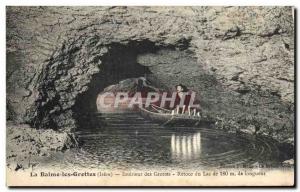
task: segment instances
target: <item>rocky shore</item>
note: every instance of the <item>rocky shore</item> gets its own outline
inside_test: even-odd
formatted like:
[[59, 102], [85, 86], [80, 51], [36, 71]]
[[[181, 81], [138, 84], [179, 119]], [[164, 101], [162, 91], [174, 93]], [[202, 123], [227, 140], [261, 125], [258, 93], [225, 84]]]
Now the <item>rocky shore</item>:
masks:
[[28, 125], [22, 124], [17, 125], [11, 122], [8, 122], [6, 135], [7, 140], [6, 151], [7, 167], [13, 170], [17, 171], [21, 169], [26, 169], [31, 168], [35, 166], [39, 163], [39, 159], [45, 159], [50, 156], [51, 153], [60, 151], [64, 151], [71, 148], [76, 146], [77, 144], [75, 137], [70, 134], [56, 131], [50, 129], [44, 130], [39, 130], [32, 128]]

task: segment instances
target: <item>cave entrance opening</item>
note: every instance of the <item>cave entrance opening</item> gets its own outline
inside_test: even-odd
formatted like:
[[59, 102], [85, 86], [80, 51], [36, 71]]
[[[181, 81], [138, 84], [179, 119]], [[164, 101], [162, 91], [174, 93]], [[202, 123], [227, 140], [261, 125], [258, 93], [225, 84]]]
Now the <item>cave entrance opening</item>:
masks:
[[139, 54], [150, 53], [154, 53], [160, 49], [160, 47], [156, 46], [155, 43], [148, 41], [141, 41], [139, 42], [133, 42], [126, 45], [118, 44], [112, 44], [109, 46], [109, 50], [106, 56], [103, 58], [101, 60], [100, 72], [93, 76], [87, 91], [77, 97], [75, 104], [72, 109], [75, 120], [78, 127], [90, 127], [99, 126], [99, 119], [94, 116], [100, 113], [97, 107], [97, 98], [99, 94], [106, 88], [112, 85], [117, 84], [121, 81], [126, 79], [142, 77], [146, 76], [154, 78], [149, 68], [138, 63], [137, 61], [137, 57]]

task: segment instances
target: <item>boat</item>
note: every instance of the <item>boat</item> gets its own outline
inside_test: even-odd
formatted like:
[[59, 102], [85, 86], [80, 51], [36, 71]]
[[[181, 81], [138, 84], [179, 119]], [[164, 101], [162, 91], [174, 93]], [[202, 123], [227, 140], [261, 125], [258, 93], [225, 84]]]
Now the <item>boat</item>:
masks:
[[176, 126], [187, 126], [196, 127], [205, 124], [212, 124], [215, 122], [214, 121], [207, 118], [208, 117], [190, 116], [186, 114], [173, 114], [172, 116], [171, 110], [169, 110], [152, 104], [148, 106], [150, 107], [140, 107], [140, 112], [143, 117], [159, 123], [164, 126], [171, 126], [169, 127]]

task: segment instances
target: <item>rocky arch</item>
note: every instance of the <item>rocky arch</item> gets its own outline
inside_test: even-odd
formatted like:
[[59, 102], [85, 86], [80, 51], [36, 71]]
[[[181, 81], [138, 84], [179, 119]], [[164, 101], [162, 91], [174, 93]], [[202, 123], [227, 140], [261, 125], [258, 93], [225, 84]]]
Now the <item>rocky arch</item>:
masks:
[[[276, 96], [250, 88], [245, 85], [238, 88], [236, 92], [226, 89], [214, 74], [205, 69], [206, 63], [200, 60], [191, 47], [189, 38], [183, 38], [171, 43], [165, 43], [158, 40], [154, 41], [147, 39], [130, 40], [114, 42], [107, 41], [103, 43], [98, 35], [92, 36], [81, 36], [71, 41], [64, 43], [52, 56], [47, 62], [42, 71], [39, 77], [37, 86], [38, 94], [36, 98], [35, 103], [27, 115], [31, 125], [38, 128], [49, 128], [69, 132], [76, 127], [81, 126], [78, 122], [92, 122], [88, 120], [82, 120], [82, 116], [80, 112], [92, 112], [95, 107], [96, 96], [99, 91], [109, 85], [126, 78], [141, 76], [145, 73], [149, 73], [153, 74], [154, 78], [162, 84], [166, 84], [171, 87], [179, 83], [183, 83], [193, 90], [197, 91], [202, 103], [201, 104], [203, 108], [209, 115], [221, 117], [226, 124], [220, 128], [232, 131], [238, 131], [241, 129], [250, 129], [251, 132], [268, 132], [270, 135], [275, 133], [270, 128], [274, 126], [280, 128], [292, 124], [292, 122], [286, 121], [274, 120], [274, 114], [280, 113], [284, 118], [289, 119], [289, 114], [281, 113], [288, 110], [288, 106], [281, 104]], [[125, 73], [116, 73], [115, 68], [122, 68], [122, 65], [124, 70], [117, 70]], [[270, 102], [272, 103], [272, 108], [266, 109]], [[135, 73], [129, 70], [130, 68], [134, 69]], [[119, 74], [113, 78], [112, 74]]]
[[99, 39], [98, 35], [87, 39], [81, 38], [76, 39], [71, 43], [67, 44], [63, 44], [61, 48], [55, 52], [43, 69], [37, 86], [38, 94], [35, 103], [31, 108], [28, 119], [31, 119], [32, 126], [39, 128], [51, 128], [57, 130], [70, 130], [78, 126], [82, 114], [96, 110], [95, 102], [98, 93], [110, 84], [114, 84], [123, 79], [142, 76], [142, 75], [151, 73], [148, 67], [137, 63], [137, 59], [138, 55], [146, 54], [154, 54], [160, 50], [175, 50], [176, 45], [178, 49], [185, 49], [188, 41], [184, 39], [177, 45], [157, 44], [147, 39], [128, 41], [125, 43], [96, 44]]

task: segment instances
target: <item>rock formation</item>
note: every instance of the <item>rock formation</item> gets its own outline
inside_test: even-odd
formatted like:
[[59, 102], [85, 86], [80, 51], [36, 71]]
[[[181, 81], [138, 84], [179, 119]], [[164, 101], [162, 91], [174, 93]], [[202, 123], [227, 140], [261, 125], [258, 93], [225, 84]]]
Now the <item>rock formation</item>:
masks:
[[61, 132], [57, 132], [50, 129], [44, 130], [39, 130], [32, 128], [27, 125], [22, 124], [16, 125], [12, 122], [7, 122], [7, 142], [6, 153], [7, 165], [8, 167], [17, 171], [20, 169], [26, 169], [34, 167], [40, 159], [45, 159], [49, 158], [51, 152], [64, 151], [73, 147], [76, 147], [76, 142], [75, 138], [72, 134]]
[[146, 74], [159, 84], [172, 88], [176, 83], [181, 83], [198, 92], [203, 109], [220, 119], [220, 128], [231, 130], [255, 130], [252, 132], [268, 135], [282, 142], [293, 142], [294, 126], [294, 26], [293, 9], [289, 7], [7, 7], [7, 118], [17, 123], [27, 123], [37, 128], [61, 130], [68, 132], [76, 128], [80, 110], [92, 110], [97, 94], [106, 87], [127, 78], [137, 77]]

